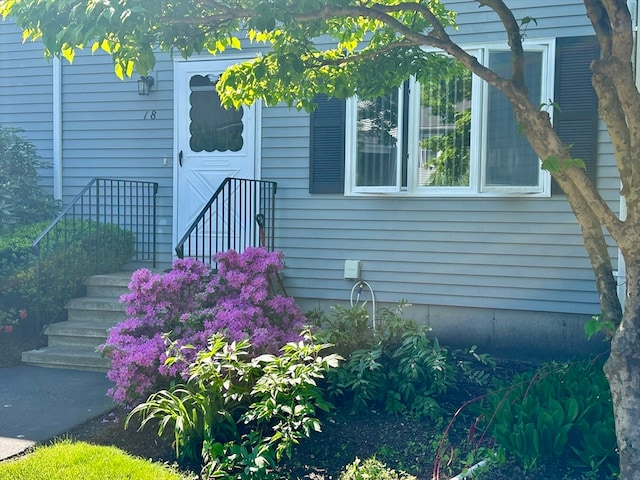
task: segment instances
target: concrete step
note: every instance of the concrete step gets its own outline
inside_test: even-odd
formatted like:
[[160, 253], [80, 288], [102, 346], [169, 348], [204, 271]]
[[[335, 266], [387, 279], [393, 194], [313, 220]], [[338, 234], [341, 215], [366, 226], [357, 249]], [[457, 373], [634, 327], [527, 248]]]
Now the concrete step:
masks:
[[98, 297], [83, 297], [70, 300], [65, 307], [68, 312], [68, 321], [85, 321], [106, 322], [110, 324], [116, 323], [126, 319], [126, 306], [119, 302], [118, 298]]
[[108, 371], [110, 363], [108, 359], [104, 357], [93, 348], [77, 346], [70, 347], [66, 346], [48, 346], [40, 349], [28, 351], [22, 353], [22, 360], [25, 364], [51, 368], [61, 368], [79, 370], [86, 370], [104, 372]]
[[106, 341], [108, 333], [108, 329], [115, 325], [117, 322], [76, 321], [66, 321], [49, 325], [46, 329], [44, 334], [48, 336], [48, 346], [89, 346], [96, 348], [101, 345]]
[[120, 297], [129, 291], [128, 287], [133, 271], [124, 271], [116, 273], [92, 276], [86, 280], [87, 296], [70, 300], [65, 307], [68, 312], [68, 321], [49, 325], [45, 332], [48, 338], [48, 347], [23, 353], [23, 363], [48, 367], [88, 370], [108, 371], [110, 361], [97, 352], [97, 347], [105, 342], [109, 328], [126, 319], [126, 306], [119, 301]]
[[133, 272], [118, 272], [118, 273], [98, 275], [91, 276], [84, 282], [87, 289], [87, 296], [92, 297], [109, 297], [117, 299], [124, 294], [129, 292], [128, 286], [131, 280], [131, 276]]

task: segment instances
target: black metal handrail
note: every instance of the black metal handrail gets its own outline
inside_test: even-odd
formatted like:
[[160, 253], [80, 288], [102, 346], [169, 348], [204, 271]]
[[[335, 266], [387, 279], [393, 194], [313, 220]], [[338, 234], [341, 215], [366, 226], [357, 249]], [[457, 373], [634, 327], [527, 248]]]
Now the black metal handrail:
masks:
[[243, 179], [227, 177], [222, 183], [188, 228], [174, 249], [179, 258], [191, 257], [213, 265], [215, 255], [232, 249], [242, 253], [247, 247], [264, 247], [270, 250], [274, 250], [275, 234], [275, 196], [278, 183], [270, 181]]
[[56, 321], [66, 302], [80, 293], [83, 279], [90, 275], [117, 271], [126, 263], [132, 261], [149, 262], [155, 268], [157, 260], [157, 238], [156, 199], [159, 185], [155, 182], [102, 178], [94, 178], [82, 190], [37, 238], [32, 245], [32, 250], [36, 257], [36, 285], [39, 309], [47, 317], [43, 323]]

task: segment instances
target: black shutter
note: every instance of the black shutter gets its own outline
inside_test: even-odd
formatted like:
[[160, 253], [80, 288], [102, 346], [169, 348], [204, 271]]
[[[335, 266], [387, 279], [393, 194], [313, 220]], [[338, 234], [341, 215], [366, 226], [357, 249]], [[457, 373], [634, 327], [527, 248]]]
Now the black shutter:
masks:
[[317, 109], [311, 114], [310, 125], [310, 150], [309, 189], [310, 193], [344, 193], [345, 152], [345, 100], [329, 98], [325, 95], [319, 95], [316, 99]]
[[[570, 37], [556, 39], [556, 61], [555, 96], [554, 100], [560, 108], [554, 111], [554, 126], [561, 140], [566, 144], [572, 146], [570, 152], [572, 157], [581, 159], [585, 162], [587, 174], [595, 185], [596, 179], [598, 115], [597, 108], [597, 97], [591, 82], [592, 74], [590, 67], [591, 62], [599, 56], [599, 46], [595, 37]], [[552, 194], [563, 193], [556, 182], [552, 182]]]

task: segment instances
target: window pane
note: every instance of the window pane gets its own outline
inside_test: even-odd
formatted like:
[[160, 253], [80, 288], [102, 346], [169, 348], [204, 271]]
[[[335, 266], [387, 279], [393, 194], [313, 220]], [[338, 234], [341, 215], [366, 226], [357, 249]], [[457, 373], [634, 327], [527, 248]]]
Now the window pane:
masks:
[[422, 78], [420, 101], [420, 116], [419, 149], [420, 153], [418, 179], [418, 186], [469, 186], [470, 150], [471, 103], [472, 86], [471, 73], [455, 60], [451, 59], [447, 77], [430, 80]]
[[[519, 129], [509, 102], [502, 92], [493, 87], [489, 87], [488, 96], [488, 117], [486, 147], [486, 159], [485, 186], [539, 186], [540, 167], [537, 156]], [[535, 104], [539, 104], [541, 100], [542, 52], [525, 52], [526, 76], [525, 81], [529, 91], [529, 98]], [[489, 53], [489, 67], [502, 76], [509, 77], [511, 70], [511, 54], [506, 51], [494, 52]]]
[[375, 186], [393, 186], [397, 185], [398, 137], [398, 89], [389, 94], [374, 100], [368, 100], [358, 99], [357, 106], [357, 158], [355, 183], [356, 187]]
[[243, 146], [243, 109], [226, 109], [222, 107], [215, 86], [215, 81], [210, 80], [210, 76], [193, 75], [190, 80], [189, 86], [191, 91], [189, 98], [190, 104], [190, 121], [189, 130], [191, 135], [190, 140], [190, 149], [195, 152], [212, 152], [216, 151], [223, 152], [229, 151], [236, 152], [241, 150]]

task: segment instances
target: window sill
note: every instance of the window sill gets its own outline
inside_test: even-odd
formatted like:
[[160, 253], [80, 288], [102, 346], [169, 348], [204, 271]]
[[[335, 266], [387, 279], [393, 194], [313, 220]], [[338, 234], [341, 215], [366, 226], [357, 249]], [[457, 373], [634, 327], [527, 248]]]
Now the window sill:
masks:
[[415, 192], [411, 193], [407, 192], [351, 192], [343, 194], [346, 197], [391, 198], [486, 198], [551, 198], [551, 192], [545, 192], [528, 193], [520, 192], [493, 192], [484, 192], [480, 193], [474, 192], [449, 192], [419, 193]]

